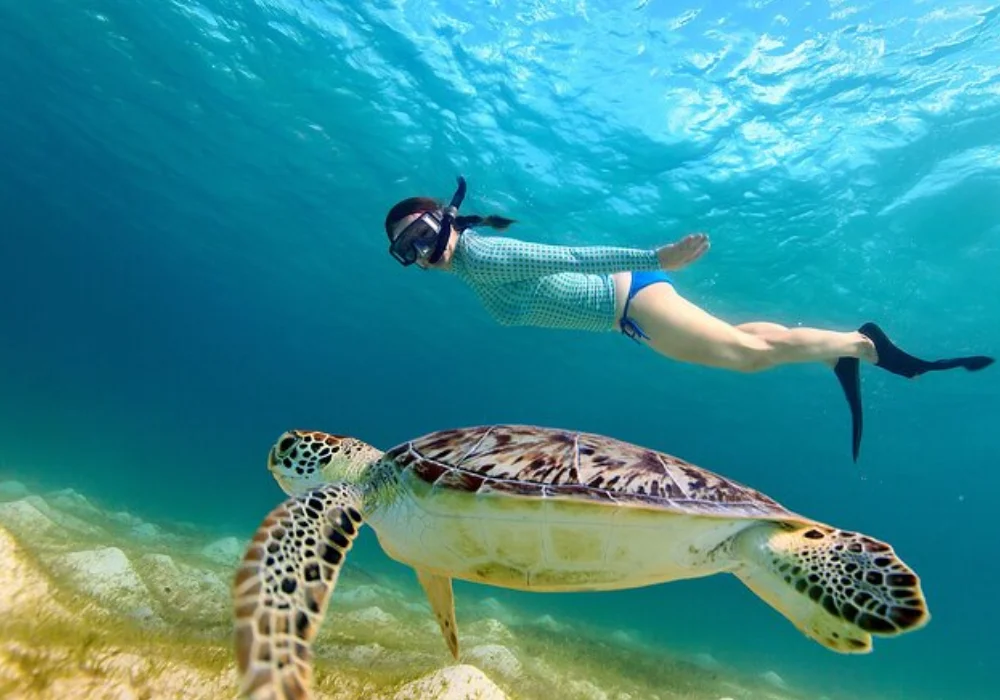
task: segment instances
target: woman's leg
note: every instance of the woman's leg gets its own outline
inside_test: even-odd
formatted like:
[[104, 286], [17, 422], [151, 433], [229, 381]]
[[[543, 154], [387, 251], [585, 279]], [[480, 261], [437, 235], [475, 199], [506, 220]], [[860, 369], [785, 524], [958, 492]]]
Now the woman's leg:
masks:
[[762, 322], [733, 326], [711, 315], [682, 297], [668, 284], [654, 284], [643, 289], [632, 299], [628, 315], [642, 326], [649, 337], [648, 344], [658, 352], [675, 360], [745, 372], [760, 371], [784, 364], [810, 362], [835, 363], [840, 357], [856, 357], [875, 362], [874, 344], [859, 332], [838, 332], [807, 328], [787, 328], [778, 324]]
[[[827, 334], [831, 331], [808, 328], [799, 328], [793, 329], [771, 322], [750, 322], [734, 326], [739, 330], [746, 332], [773, 343], [780, 343], [791, 334], [801, 340], [810, 343], [810, 337], [816, 334]], [[832, 369], [843, 355], [838, 356], [820, 361]], [[872, 362], [877, 362], [877, 354], [872, 347], [870, 355], [864, 354], [863, 358]], [[838, 336], [843, 334], [835, 332]], [[850, 354], [845, 357], [852, 357]]]
[[807, 328], [790, 329], [775, 323], [759, 322], [733, 326], [711, 315], [681, 297], [670, 284], [658, 283], [644, 288], [631, 300], [629, 314], [645, 331], [649, 338], [646, 342], [659, 353], [675, 360], [745, 372], [759, 371], [783, 364], [814, 361], [820, 361], [832, 366], [849, 405], [852, 419], [852, 449], [854, 460], [858, 459], [863, 428], [863, 420], [860, 390], [859, 359], [867, 360], [892, 373], [906, 377], [914, 377], [926, 372], [963, 368], [969, 371], [979, 371], [994, 364], [994, 358], [987, 356], [971, 356], [929, 361], [909, 355], [893, 344], [875, 323], [866, 323], [856, 332], [845, 333]]

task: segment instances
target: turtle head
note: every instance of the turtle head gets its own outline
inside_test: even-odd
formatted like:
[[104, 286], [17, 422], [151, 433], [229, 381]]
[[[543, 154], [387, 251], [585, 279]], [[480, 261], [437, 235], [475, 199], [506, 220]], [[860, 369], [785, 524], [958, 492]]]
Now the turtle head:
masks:
[[333, 481], [357, 482], [362, 478], [367, 468], [381, 457], [381, 452], [364, 442], [350, 437], [333, 435], [316, 431], [292, 430], [282, 434], [272, 447], [268, 456], [268, 468], [282, 489], [291, 496], [300, 496], [318, 487]]

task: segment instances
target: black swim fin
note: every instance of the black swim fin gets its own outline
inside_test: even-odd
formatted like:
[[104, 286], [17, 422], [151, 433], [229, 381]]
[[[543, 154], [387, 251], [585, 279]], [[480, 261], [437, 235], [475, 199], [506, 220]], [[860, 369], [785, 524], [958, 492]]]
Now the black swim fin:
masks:
[[919, 359], [905, 352], [892, 343], [888, 337], [877, 324], [870, 322], [859, 327], [859, 332], [873, 341], [878, 357], [877, 366], [895, 374], [908, 378], [913, 378], [927, 372], [964, 368], [968, 371], [979, 371], [988, 367], [994, 363], [994, 358], [986, 356], [969, 356], [930, 361]]
[[852, 450], [853, 460], [857, 462], [860, 449], [863, 430], [863, 417], [860, 386], [860, 362], [857, 358], [847, 357], [841, 357], [833, 369], [835, 373], [847, 400], [851, 412], [852, 424]]

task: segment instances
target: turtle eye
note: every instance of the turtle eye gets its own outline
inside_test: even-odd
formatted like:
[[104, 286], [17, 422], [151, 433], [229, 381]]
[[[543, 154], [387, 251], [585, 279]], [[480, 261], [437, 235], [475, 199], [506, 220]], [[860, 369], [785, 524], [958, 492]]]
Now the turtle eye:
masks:
[[298, 438], [294, 435], [290, 433], [285, 433], [278, 442], [277, 449], [279, 455], [285, 455], [297, 444]]

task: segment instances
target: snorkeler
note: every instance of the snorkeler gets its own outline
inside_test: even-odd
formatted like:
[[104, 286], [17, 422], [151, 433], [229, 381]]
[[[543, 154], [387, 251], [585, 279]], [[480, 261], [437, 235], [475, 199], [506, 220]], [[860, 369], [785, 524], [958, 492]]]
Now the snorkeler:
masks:
[[623, 334], [673, 360], [742, 372], [756, 372], [791, 363], [820, 362], [832, 367], [846, 397], [852, 414], [853, 458], [858, 459], [863, 425], [860, 392], [860, 359], [907, 379], [929, 372], [960, 368], [979, 371], [995, 362], [992, 357], [974, 356], [932, 361], [921, 360], [896, 347], [876, 323], [866, 323], [852, 333], [809, 328], [789, 328], [768, 321], [729, 325], [680, 296], [666, 271], [678, 271], [701, 257], [710, 246], [706, 235], [695, 234], [653, 250], [600, 246], [574, 247], [528, 243], [506, 237], [477, 235], [468, 230], [479, 225], [505, 231], [514, 221], [500, 216], [459, 216], [458, 211], [465, 194], [466, 184], [460, 176], [458, 188], [449, 206], [425, 196], [405, 199], [392, 206], [384, 221], [391, 255], [404, 266], [450, 271], [471, 286], [488, 312], [501, 324], [598, 331], [620, 330]]

